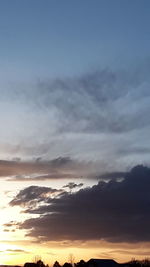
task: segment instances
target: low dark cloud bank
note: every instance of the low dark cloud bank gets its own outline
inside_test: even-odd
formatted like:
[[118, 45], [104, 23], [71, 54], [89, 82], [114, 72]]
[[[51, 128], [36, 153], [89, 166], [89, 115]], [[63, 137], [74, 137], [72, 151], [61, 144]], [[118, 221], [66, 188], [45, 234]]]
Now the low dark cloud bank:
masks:
[[6, 180], [15, 181], [37, 181], [41, 180], [60, 179], [66, 178], [71, 179], [80, 178], [83, 176], [87, 178], [86, 174], [89, 172], [93, 163], [91, 162], [80, 161], [72, 159], [69, 157], [59, 157], [49, 160], [42, 160], [42, 158], [38, 158], [34, 160], [30, 161], [13, 160], [9, 161], [5, 160], [0, 160], [0, 177], [5, 177], [8, 179]]
[[[70, 157], [60, 157], [62, 156], [49, 160], [44, 160], [41, 158], [37, 158], [33, 160], [27, 161], [21, 161], [21, 159], [17, 160], [0, 160], [0, 178], [4, 178], [8, 181], [18, 181], [22, 182], [27, 181], [39, 181], [59, 179], [68, 179], [72, 180], [79, 179], [90, 179], [97, 180], [101, 177], [103, 180], [121, 178], [126, 172], [118, 172], [106, 173], [102, 174], [102, 170], [100, 162], [98, 161], [77, 160]], [[73, 189], [82, 186], [82, 183], [78, 184], [70, 182], [66, 187]]]
[[[45, 189], [47, 193], [47, 189], [39, 188], [39, 190], [35, 197], [37, 203], [36, 207], [31, 205], [31, 197], [30, 193], [27, 193], [25, 198], [23, 190], [18, 194], [15, 199], [11, 201], [11, 205], [22, 205], [23, 200], [25, 202], [26, 206], [25, 212], [32, 214], [39, 214], [39, 218], [32, 218], [25, 221], [19, 225], [20, 229], [24, 229], [28, 230], [28, 235], [41, 241], [78, 240], [98, 240], [103, 239], [112, 242], [131, 242], [150, 241], [150, 233], [149, 229], [150, 221], [150, 168], [139, 165], [135, 167], [128, 173], [124, 175], [124, 180], [119, 182], [116, 180], [112, 180], [107, 183], [102, 181], [92, 187], [81, 189], [73, 194], [65, 192], [53, 198], [45, 196], [45, 200], [42, 199], [42, 204], [41, 201], [41, 194]], [[32, 191], [31, 187], [24, 189], [28, 192]]]

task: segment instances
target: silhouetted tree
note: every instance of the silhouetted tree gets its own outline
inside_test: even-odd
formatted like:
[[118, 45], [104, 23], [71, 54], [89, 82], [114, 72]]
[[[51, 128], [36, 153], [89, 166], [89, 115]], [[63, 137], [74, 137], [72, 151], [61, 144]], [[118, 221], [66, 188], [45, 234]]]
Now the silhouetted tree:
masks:
[[53, 263], [53, 267], [61, 267], [61, 266], [58, 261], [55, 261], [54, 265]]
[[62, 266], [65, 267], [72, 267], [72, 264], [71, 263], [67, 263], [67, 262]]
[[81, 260], [74, 265], [77, 267], [86, 267], [87, 264], [86, 263], [84, 260]]
[[41, 259], [37, 261], [37, 266], [40, 267], [45, 267], [45, 265]]
[[134, 258], [129, 262], [127, 264], [128, 266], [135, 267], [150, 267], [150, 259], [146, 258], [146, 259], [139, 261], [141, 260], [137, 260]]

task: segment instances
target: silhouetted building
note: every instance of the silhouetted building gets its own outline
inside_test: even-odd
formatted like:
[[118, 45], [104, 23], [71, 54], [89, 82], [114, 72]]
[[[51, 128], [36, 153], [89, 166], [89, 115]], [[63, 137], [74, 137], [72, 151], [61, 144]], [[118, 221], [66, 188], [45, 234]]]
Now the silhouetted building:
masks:
[[109, 259], [90, 259], [87, 263], [87, 267], [119, 267], [119, 265], [116, 261]]
[[29, 262], [28, 262], [24, 264], [24, 267], [38, 267], [37, 263]]

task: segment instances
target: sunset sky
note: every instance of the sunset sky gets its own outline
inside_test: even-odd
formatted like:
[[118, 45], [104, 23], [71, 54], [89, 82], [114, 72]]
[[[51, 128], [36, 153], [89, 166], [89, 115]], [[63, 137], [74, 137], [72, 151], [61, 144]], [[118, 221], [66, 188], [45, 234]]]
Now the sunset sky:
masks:
[[112, 258], [119, 262], [127, 261], [134, 257], [140, 259], [150, 256], [150, 130], [150, 0], [44, 0], [27, 0], [0, 0], [0, 6], [0, 175], [1, 180], [0, 207], [0, 264], [23, 264], [27, 261], [33, 261], [38, 256], [51, 266], [56, 259], [61, 263], [68, 261], [69, 255], [73, 254], [76, 262], [81, 259], [88, 260], [92, 258]]

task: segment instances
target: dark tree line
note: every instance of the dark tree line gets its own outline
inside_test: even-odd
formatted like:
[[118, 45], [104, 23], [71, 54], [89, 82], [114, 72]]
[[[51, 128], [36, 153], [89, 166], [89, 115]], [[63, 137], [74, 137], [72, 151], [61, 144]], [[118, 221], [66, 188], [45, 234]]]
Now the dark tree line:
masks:
[[[133, 259], [131, 261], [126, 263], [122, 264], [118, 264], [118, 266], [120, 265], [120, 267], [150, 267], [150, 259], [139, 260]], [[80, 260], [80, 261], [76, 263], [72, 263], [66, 262], [62, 265], [60, 265], [58, 261], [54, 261], [56, 262], [53, 264], [53, 267], [98, 267], [96, 266], [91, 266], [91, 265], [89, 266], [88, 262], [83, 261], [85, 260]], [[39, 260], [35, 263], [26, 263], [25, 262], [24, 267], [49, 267], [48, 263], [46, 266], [42, 260]]]

